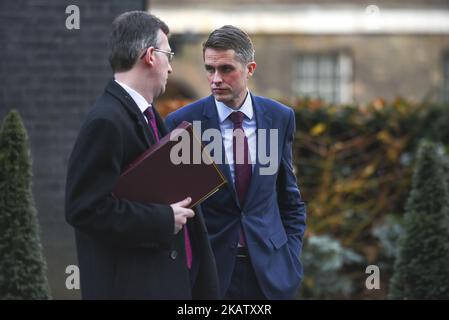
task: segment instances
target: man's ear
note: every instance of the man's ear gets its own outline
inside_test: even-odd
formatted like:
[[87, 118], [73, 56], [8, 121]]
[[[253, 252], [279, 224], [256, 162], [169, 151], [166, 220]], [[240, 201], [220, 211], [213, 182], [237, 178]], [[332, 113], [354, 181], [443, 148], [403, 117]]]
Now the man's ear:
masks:
[[252, 61], [253, 62], [248, 63], [246, 67], [247, 67], [248, 74], [248, 78], [252, 76], [253, 75], [257, 65], [256, 66], [256, 62]]
[[152, 47], [148, 47], [144, 59], [145, 62], [151, 66], [153, 66], [155, 62], [153, 52], [154, 54], [154, 48]]

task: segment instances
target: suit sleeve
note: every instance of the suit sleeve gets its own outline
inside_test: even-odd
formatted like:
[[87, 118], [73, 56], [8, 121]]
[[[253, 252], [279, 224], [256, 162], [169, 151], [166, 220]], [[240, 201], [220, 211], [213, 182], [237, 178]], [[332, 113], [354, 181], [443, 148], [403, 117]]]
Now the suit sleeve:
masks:
[[295, 120], [293, 110], [290, 111], [287, 128], [282, 152], [280, 166], [277, 181], [277, 187], [278, 201], [282, 222], [288, 237], [288, 244], [292, 254], [299, 257], [302, 247], [302, 239], [306, 225], [306, 209], [305, 204], [302, 200], [300, 192], [297, 183], [296, 177], [293, 171], [292, 156], [292, 147], [295, 131]]
[[80, 231], [92, 237], [118, 246], [133, 247], [169, 247], [174, 239], [174, 216], [172, 208], [167, 205], [133, 202], [115, 198], [111, 193], [121, 172], [121, 164], [125, 146], [120, 132], [112, 121], [104, 119], [95, 119], [83, 125], [69, 160], [66, 190], [66, 218], [69, 223]]
[[165, 123], [169, 131], [172, 131], [177, 125], [174, 118], [173, 114], [169, 114], [165, 119]]

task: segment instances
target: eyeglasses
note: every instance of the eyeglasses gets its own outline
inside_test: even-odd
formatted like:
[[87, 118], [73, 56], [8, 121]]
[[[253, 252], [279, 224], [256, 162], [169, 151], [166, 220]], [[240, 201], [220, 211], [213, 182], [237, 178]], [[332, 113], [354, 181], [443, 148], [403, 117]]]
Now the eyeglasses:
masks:
[[[157, 48], [154, 48], [154, 51], [160, 52], [165, 54], [167, 57], [169, 62], [171, 62], [172, 61], [174, 56], [174, 52], [162, 50]], [[140, 58], [141, 59], [143, 59], [145, 56], [147, 52], [147, 48]]]

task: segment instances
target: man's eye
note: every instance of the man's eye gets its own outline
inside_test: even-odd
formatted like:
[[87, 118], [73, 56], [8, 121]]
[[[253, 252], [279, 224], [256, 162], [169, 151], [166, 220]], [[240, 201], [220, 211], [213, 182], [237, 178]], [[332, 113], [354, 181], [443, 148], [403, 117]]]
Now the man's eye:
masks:
[[223, 72], [227, 73], [232, 71], [232, 68], [230, 67], [226, 67], [228, 66], [222, 68], [222, 72]]
[[214, 71], [214, 68], [208, 67], [204, 68], [206, 69], [206, 72], [211, 73], [215, 72]]

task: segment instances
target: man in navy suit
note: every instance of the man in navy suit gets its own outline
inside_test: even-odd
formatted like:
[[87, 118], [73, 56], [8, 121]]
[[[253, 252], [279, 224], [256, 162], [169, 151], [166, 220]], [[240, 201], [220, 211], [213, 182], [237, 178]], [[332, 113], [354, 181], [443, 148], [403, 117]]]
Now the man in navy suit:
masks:
[[[212, 95], [179, 109], [167, 117], [166, 124], [172, 129], [184, 120], [191, 122], [200, 121], [202, 133], [211, 129], [218, 131], [222, 137], [222, 158], [214, 151], [214, 158], [228, 181], [227, 187], [222, 188], [202, 204], [207, 227], [219, 274], [221, 296], [226, 299], [291, 299], [295, 297], [303, 275], [300, 259], [306, 214], [305, 205], [301, 198], [292, 164], [292, 146], [295, 130], [295, 119], [293, 110], [275, 101], [250, 94], [247, 85], [248, 79], [252, 76], [256, 68], [253, 45], [248, 35], [237, 27], [225, 26], [212, 32], [203, 46], [203, 59]], [[271, 163], [267, 168], [265, 149], [270, 155]]]

